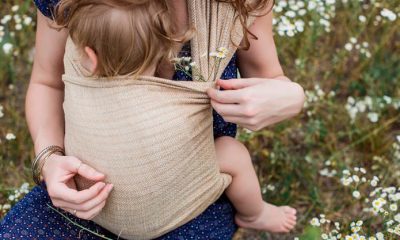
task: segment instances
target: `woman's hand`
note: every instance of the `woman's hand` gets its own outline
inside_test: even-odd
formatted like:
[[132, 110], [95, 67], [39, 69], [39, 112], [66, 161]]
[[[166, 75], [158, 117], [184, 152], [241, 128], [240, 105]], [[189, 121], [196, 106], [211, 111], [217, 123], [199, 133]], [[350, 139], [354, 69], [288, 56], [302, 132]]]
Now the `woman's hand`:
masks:
[[[114, 185], [104, 183], [105, 175], [97, 171], [91, 167], [83, 163], [75, 157], [69, 156], [62, 156], [54, 154], [45, 163], [42, 173], [47, 186], [47, 190], [54, 206], [61, 208], [75, 215], [80, 218], [90, 220], [100, 213], [105, 205], [107, 197], [108, 197]], [[73, 177], [78, 174], [90, 180], [96, 181], [98, 182], [88, 189], [77, 191], [77, 189]]]
[[214, 109], [228, 122], [236, 123], [250, 130], [256, 131], [260, 129], [298, 114], [301, 110], [305, 100], [303, 88], [298, 84], [290, 81], [286, 81], [279, 79], [249, 78], [241, 78], [243, 79], [218, 80], [216, 84], [225, 89], [223, 91], [211, 88], [207, 92], [211, 99], [211, 103]]
[[303, 90], [301, 86], [285, 77], [279, 61], [273, 37], [273, 14], [271, 10], [271, 4], [265, 8], [265, 15], [257, 17], [248, 30], [257, 37], [248, 37], [250, 45], [248, 49], [243, 48], [237, 50], [237, 63], [242, 79], [232, 79], [228, 81], [218, 80], [217, 84], [225, 90], [221, 91], [214, 89], [209, 89], [208, 94], [211, 98], [211, 103], [213, 107], [226, 121], [236, 123], [248, 129], [255, 131], [293, 116], [297, 114], [301, 111], [305, 99]]

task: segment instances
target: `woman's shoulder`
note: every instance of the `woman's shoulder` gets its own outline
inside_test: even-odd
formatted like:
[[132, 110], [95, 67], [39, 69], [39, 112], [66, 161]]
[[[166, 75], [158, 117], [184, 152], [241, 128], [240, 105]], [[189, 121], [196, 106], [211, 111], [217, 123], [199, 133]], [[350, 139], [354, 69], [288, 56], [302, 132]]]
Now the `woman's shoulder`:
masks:
[[45, 16], [51, 19], [52, 19], [53, 14], [53, 10], [56, 5], [60, 0], [33, 0], [34, 3], [39, 11]]

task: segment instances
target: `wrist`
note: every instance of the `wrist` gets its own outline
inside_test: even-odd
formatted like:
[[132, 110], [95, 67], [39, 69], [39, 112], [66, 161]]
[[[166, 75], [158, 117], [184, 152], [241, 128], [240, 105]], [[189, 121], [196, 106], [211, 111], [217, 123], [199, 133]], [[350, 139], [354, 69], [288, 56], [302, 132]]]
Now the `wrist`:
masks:
[[39, 152], [32, 163], [32, 173], [33, 179], [36, 184], [40, 185], [40, 183], [43, 179], [42, 174], [43, 169], [47, 161], [52, 155], [56, 154], [61, 155], [65, 155], [64, 149], [63, 148], [56, 145], [50, 145]]
[[51, 134], [43, 133], [41, 132], [34, 140], [33, 138], [34, 145], [34, 149], [35, 155], [37, 155], [43, 150], [47, 147], [52, 145], [57, 146], [63, 149], [64, 149], [64, 144], [63, 140], [60, 140], [60, 138], [53, 136], [49, 135]]

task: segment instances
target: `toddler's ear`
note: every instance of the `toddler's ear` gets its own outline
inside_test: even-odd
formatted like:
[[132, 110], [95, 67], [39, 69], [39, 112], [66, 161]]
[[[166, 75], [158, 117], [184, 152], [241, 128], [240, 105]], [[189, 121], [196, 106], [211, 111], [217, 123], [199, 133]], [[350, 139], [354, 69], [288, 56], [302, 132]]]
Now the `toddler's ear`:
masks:
[[87, 56], [87, 66], [86, 66], [91, 73], [95, 73], [96, 70], [98, 65], [98, 59], [96, 54], [94, 50], [91, 48], [87, 46], [84, 49], [85, 52]]

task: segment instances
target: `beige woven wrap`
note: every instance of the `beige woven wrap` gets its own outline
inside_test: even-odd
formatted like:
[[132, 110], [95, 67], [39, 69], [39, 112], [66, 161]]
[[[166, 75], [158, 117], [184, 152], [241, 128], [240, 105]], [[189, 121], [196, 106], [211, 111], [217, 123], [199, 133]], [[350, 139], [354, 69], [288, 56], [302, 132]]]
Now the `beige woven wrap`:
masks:
[[[101, 213], [94, 218], [95, 222], [121, 237], [129, 239], [151, 239], [162, 235], [186, 223], [201, 213], [221, 195], [232, 179], [229, 175], [220, 173], [216, 160], [212, 128], [212, 109], [205, 89], [214, 86], [214, 82], [174, 81], [155, 77], [143, 76], [135, 80], [128, 77], [102, 78], [88, 78], [79, 63], [78, 53], [70, 37], [67, 42], [64, 60], [65, 72], [63, 79], [65, 86], [65, 99], [63, 104], [65, 115], [65, 146], [66, 154], [78, 157], [84, 162], [107, 175], [107, 182], [113, 183], [114, 189]], [[204, 77], [208, 75], [213, 63], [208, 58], [208, 53], [220, 47], [227, 47], [230, 53], [217, 70], [217, 77], [221, 74], [235, 50], [230, 41], [229, 33], [233, 24], [234, 10], [229, 4], [212, 1], [189, 0], [188, 5], [190, 18], [197, 30], [197, 34], [191, 42], [192, 57], [198, 64]], [[241, 26], [238, 21], [235, 26], [236, 32], [232, 39], [238, 44], [242, 38]], [[75, 178], [79, 189], [84, 189], [93, 184], [82, 178]]]

